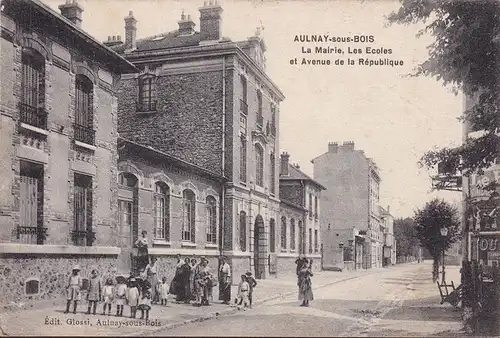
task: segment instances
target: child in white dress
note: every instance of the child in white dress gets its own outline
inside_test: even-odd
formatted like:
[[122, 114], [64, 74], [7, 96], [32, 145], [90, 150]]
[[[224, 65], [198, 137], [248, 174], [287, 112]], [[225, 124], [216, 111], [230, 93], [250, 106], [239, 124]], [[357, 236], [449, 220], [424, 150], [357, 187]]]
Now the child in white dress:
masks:
[[125, 283], [125, 278], [122, 277], [120, 278], [121, 277], [117, 278], [117, 285], [115, 290], [116, 292], [115, 297], [115, 301], [117, 308], [116, 316], [119, 317], [123, 316], [123, 309], [126, 302], [127, 286]]
[[112, 304], [114, 297], [114, 289], [113, 282], [111, 278], [108, 278], [105, 285], [103, 289], [103, 297], [104, 301], [103, 310], [103, 316], [106, 312], [106, 306], [108, 310], [108, 315], [111, 315], [111, 310]]
[[130, 318], [136, 318], [137, 306], [138, 306], [139, 298], [139, 291], [137, 287], [136, 279], [131, 277], [130, 282], [130, 283], [127, 294], [127, 301], [130, 307], [131, 313]]
[[163, 277], [162, 282], [160, 289], [160, 293], [161, 305], [167, 305], [167, 301], [169, 292], [169, 285], [167, 282], [167, 278], [165, 277]]

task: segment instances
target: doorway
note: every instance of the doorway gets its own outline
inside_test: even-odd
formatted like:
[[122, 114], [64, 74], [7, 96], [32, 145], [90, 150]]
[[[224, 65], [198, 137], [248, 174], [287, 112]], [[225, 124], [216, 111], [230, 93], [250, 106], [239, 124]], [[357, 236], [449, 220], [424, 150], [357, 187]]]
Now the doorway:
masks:
[[259, 215], [255, 218], [254, 231], [254, 263], [255, 275], [257, 279], [262, 279], [265, 277], [265, 273], [267, 258], [266, 248], [267, 248], [266, 242], [264, 222], [263, 218]]

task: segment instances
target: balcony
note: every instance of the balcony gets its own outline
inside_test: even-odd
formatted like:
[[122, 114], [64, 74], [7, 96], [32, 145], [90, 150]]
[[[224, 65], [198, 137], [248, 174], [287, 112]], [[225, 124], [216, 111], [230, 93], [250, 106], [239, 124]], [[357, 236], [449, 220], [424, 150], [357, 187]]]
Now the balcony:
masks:
[[82, 125], [76, 124], [74, 124], [74, 140], [77, 141], [90, 145], [94, 146], [95, 144], [95, 131], [91, 128]]
[[89, 231], [85, 231], [75, 230], [71, 232], [71, 237], [72, 241], [75, 246], [92, 246], [92, 244], [95, 240], [95, 232]]
[[17, 239], [19, 243], [26, 244], [36, 244], [40, 245], [44, 244], [44, 242], [47, 236], [47, 228], [40, 227], [34, 226], [35, 227], [25, 226], [17, 226]]
[[42, 108], [33, 107], [29, 105], [24, 104], [20, 104], [20, 122], [27, 124], [31, 126], [45, 130], [47, 130], [47, 112]]
[[139, 102], [136, 102], [136, 112], [140, 112], [138, 113], [145, 112], [156, 112], [157, 110], [157, 101], [155, 100], [151, 101]]
[[240, 99], [240, 111], [246, 115], [248, 115], [248, 105], [244, 100]]

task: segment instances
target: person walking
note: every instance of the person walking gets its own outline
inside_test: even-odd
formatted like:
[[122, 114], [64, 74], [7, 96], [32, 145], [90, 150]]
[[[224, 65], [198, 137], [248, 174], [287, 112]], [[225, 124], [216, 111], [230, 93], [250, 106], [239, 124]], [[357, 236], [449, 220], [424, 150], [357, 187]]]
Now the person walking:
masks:
[[231, 268], [227, 261], [226, 257], [221, 257], [221, 265], [219, 271], [219, 300], [222, 300], [222, 303], [229, 305], [231, 298]]
[[310, 301], [314, 300], [312, 289], [312, 283], [311, 278], [313, 275], [311, 268], [313, 260], [311, 260], [308, 264], [304, 264], [299, 272], [298, 282], [299, 286], [299, 295], [298, 299], [303, 301], [300, 306], [308, 307]]
[[80, 267], [77, 265], [75, 265], [72, 270], [72, 274], [70, 276], [68, 280], [68, 284], [66, 289], [67, 291], [67, 300], [66, 309], [63, 313], [69, 313], [71, 302], [73, 302], [73, 313], [76, 314], [78, 302], [81, 298], [81, 290], [83, 282], [81, 276], [79, 275], [80, 271]]

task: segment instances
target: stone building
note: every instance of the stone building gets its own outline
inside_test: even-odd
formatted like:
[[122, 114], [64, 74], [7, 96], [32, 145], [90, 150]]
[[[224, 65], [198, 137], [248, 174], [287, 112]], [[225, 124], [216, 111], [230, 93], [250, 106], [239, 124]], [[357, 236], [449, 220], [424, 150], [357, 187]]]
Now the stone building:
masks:
[[[222, 36], [221, 28], [223, 8], [218, 4], [211, 2], [200, 7], [200, 31], [195, 30], [196, 25], [190, 15], [181, 14], [178, 30], [138, 39], [137, 20], [131, 11], [125, 19], [125, 41], [111, 37], [105, 43], [140, 69], [140, 73], [121, 77], [119, 89], [119, 132], [121, 137], [140, 146], [150, 148], [197, 168], [199, 175], [192, 178], [173, 177], [168, 171], [160, 171], [167, 182], [175, 182], [174, 194], [180, 194], [180, 187], [189, 187], [196, 196], [195, 210], [206, 202], [203, 191], [210, 190], [216, 202], [218, 232], [214, 243], [219, 249], [206, 252], [206, 236], [196, 236], [195, 243], [188, 234], [171, 232], [170, 246], [155, 240], [153, 250], [166, 259], [174, 255], [183, 247], [187, 253], [197, 253], [201, 250], [208, 255], [223, 254], [229, 258], [235, 276], [251, 269], [257, 278], [265, 278], [275, 273], [269, 264], [272, 237], [269, 229], [276, 229], [280, 205], [278, 190], [279, 113], [279, 104], [285, 97], [265, 72], [265, 44], [259, 32], [245, 41], [235, 42]], [[132, 216], [138, 224], [134, 231], [148, 227], [151, 219], [146, 207]], [[172, 205], [171, 229], [188, 226]], [[119, 159], [141, 169], [141, 159], [130, 158], [126, 154]], [[203, 211], [194, 216], [202, 231]], [[123, 167], [122, 175], [130, 173]]]
[[281, 271], [294, 271], [295, 265], [295, 261], [300, 254], [313, 260], [314, 270], [321, 270], [321, 237], [320, 214], [320, 204], [321, 192], [326, 189], [320, 184], [301, 171], [297, 164], [293, 165], [289, 163], [289, 154], [285, 152], [281, 154], [279, 192], [281, 202], [280, 215], [279, 234], [280, 234], [278, 259]]
[[79, 264], [86, 279], [94, 268], [104, 275], [115, 272], [120, 246], [116, 240], [117, 228], [117, 197], [116, 192], [117, 160], [117, 100], [115, 86], [121, 74], [137, 71], [134, 66], [83, 31], [81, 27], [83, 9], [74, 1], [59, 6], [62, 16], [37, 0], [4, 0], [2, 4], [1, 19], [0, 66], [2, 70], [0, 109], [0, 165], [2, 169], [0, 197], [0, 262], [2, 293], [0, 301], [4, 304], [54, 298], [63, 294], [72, 265]]
[[[378, 168], [372, 159], [366, 157], [362, 150], [355, 150], [354, 142], [345, 142], [341, 145], [332, 142], [328, 146], [328, 151], [312, 160], [314, 167], [314, 179], [327, 188], [319, 202], [322, 210], [321, 219], [324, 249], [324, 257], [328, 256], [326, 248], [336, 249], [341, 245], [351, 245], [351, 250], [361, 254], [358, 246], [362, 244], [362, 268], [382, 267], [384, 235], [384, 227], [380, 220], [379, 199], [380, 176]], [[335, 264], [340, 262], [324, 262], [324, 264]]]

